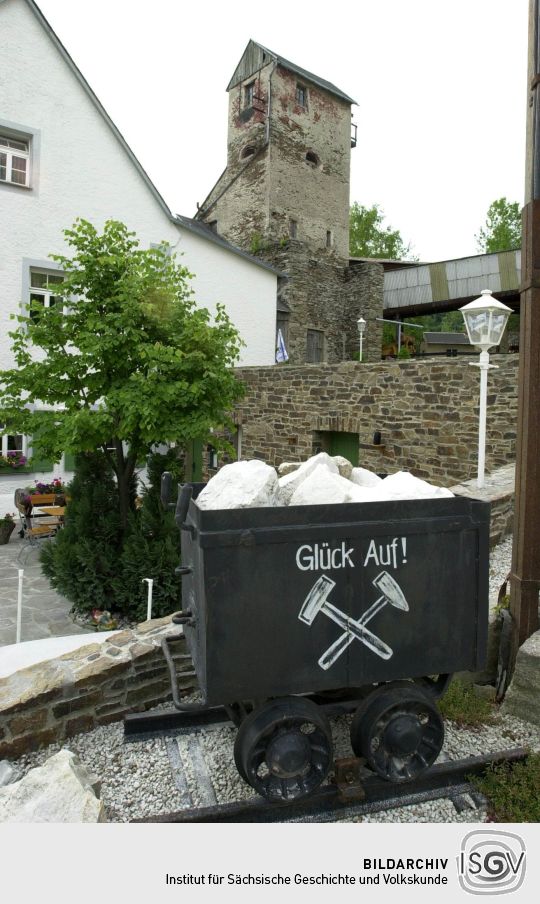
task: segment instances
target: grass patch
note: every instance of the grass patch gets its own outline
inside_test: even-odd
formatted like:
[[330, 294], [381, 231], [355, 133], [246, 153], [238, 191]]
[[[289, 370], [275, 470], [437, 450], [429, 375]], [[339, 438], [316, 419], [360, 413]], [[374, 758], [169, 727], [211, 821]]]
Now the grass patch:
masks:
[[493, 767], [482, 777], [474, 777], [469, 780], [488, 800], [490, 805], [489, 814], [490, 821], [509, 823], [540, 822], [540, 754], [530, 754], [525, 761], [513, 764], [501, 764]]
[[472, 686], [459, 681], [453, 681], [450, 685], [448, 691], [438, 703], [441, 714], [461, 727], [473, 727], [485, 724], [492, 724], [495, 720], [494, 705], [486, 699], [477, 695]]

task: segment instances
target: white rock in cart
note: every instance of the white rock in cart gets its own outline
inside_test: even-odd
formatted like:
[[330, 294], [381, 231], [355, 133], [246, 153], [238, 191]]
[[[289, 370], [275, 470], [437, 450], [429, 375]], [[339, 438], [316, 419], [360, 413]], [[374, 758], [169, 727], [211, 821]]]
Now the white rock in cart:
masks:
[[339, 469], [333, 458], [326, 453], [322, 452], [317, 455], [310, 458], [305, 462], [296, 470], [284, 476], [279, 479], [279, 494], [280, 504], [284, 506], [289, 504], [295, 492], [302, 483], [319, 467], [325, 467], [328, 472], [339, 476]]
[[297, 470], [302, 466], [302, 462], [283, 462], [278, 466], [277, 470], [279, 477], [285, 476]]
[[376, 486], [382, 482], [382, 479], [375, 473], [367, 469], [360, 467], [352, 468], [350, 480], [361, 487], [371, 487]]
[[347, 479], [351, 479], [352, 468], [352, 464], [348, 460], [342, 456], [332, 456], [333, 460], [338, 467], [339, 475]]
[[420, 499], [454, 497], [453, 493], [446, 488], [435, 486], [413, 475], [409, 472], [400, 471], [383, 479], [380, 484], [372, 488], [373, 498], [378, 501], [408, 499]]
[[303, 505], [336, 504], [341, 504], [353, 501], [353, 497], [359, 488], [338, 474], [333, 473], [324, 465], [320, 465], [309, 474], [296, 489], [290, 500], [290, 506]]
[[277, 504], [278, 479], [274, 468], [257, 459], [236, 462], [222, 467], [198, 496], [196, 503], [201, 509], [230, 509], [256, 507], [270, 507]]

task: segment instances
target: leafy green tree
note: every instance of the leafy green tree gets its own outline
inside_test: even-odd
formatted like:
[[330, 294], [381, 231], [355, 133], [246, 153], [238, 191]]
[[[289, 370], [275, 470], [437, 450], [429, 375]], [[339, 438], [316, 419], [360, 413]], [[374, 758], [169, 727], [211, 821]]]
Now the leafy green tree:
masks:
[[155, 443], [182, 442], [209, 437], [211, 430], [230, 423], [228, 413], [243, 390], [231, 369], [239, 354], [240, 338], [221, 305], [213, 319], [207, 310], [195, 307], [187, 269], [178, 264], [167, 246], [142, 250], [134, 234], [121, 223], [108, 220], [102, 233], [82, 218], [63, 233], [74, 256], [51, 255], [62, 268], [66, 280], [54, 292], [64, 302], [45, 309], [34, 302], [27, 315], [18, 316], [19, 327], [11, 334], [16, 367], [0, 373], [0, 418], [8, 432], [32, 434], [39, 452], [58, 462], [62, 452], [83, 453], [101, 449], [116, 478], [120, 526], [125, 532], [134, 504], [132, 482], [138, 460], [144, 459]]
[[522, 235], [521, 216], [518, 202], [509, 202], [504, 196], [494, 201], [489, 207], [485, 223], [476, 236], [478, 251], [485, 253], [491, 253], [521, 248]]
[[357, 257], [399, 260], [407, 259], [412, 260], [416, 259], [411, 253], [411, 245], [404, 242], [399, 231], [383, 225], [384, 213], [377, 203], [368, 208], [354, 201], [350, 209], [349, 242], [350, 256]]

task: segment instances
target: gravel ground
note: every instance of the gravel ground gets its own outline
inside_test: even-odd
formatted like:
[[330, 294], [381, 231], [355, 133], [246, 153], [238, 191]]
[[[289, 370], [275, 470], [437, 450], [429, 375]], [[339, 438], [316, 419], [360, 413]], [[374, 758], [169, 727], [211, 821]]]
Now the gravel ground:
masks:
[[[196, 732], [167, 739], [161, 738], [123, 744], [123, 724], [117, 723], [72, 737], [65, 745], [78, 755], [88, 770], [102, 781], [101, 795], [110, 821], [121, 822], [193, 806], [204, 806], [216, 801], [223, 802], [251, 798], [254, 791], [241, 780], [234, 764], [233, 749], [236, 730], [232, 725], [217, 728], [207, 727]], [[452, 722], [446, 722], [446, 736], [441, 759], [457, 759], [523, 745], [540, 752], [540, 728], [511, 717], [499, 715], [494, 724], [473, 730], [457, 728]], [[395, 810], [384, 811], [359, 820], [365, 822], [482, 822], [487, 817], [483, 809], [458, 813], [451, 801], [439, 800]], [[492, 605], [496, 604], [498, 591], [509, 570], [512, 540], [507, 540], [492, 552], [490, 568], [490, 596]], [[342, 716], [332, 721], [335, 756], [350, 756], [349, 728], [351, 716]], [[60, 749], [60, 745], [53, 745], [20, 758], [15, 765], [23, 773], [43, 762]], [[206, 764], [206, 775], [194, 767], [198, 757]], [[184, 768], [173, 774], [169, 755]]]

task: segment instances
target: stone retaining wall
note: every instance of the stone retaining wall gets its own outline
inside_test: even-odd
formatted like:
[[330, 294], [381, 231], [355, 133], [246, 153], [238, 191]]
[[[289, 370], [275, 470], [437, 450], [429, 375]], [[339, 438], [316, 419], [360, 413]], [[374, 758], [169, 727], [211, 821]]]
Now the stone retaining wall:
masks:
[[[170, 699], [169, 673], [160, 646], [161, 638], [172, 631], [171, 617], [143, 623], [134, 630], [120, 632], [101, 644], [92, 643], [49, 661], [36, 664], [0, 680], [0, 758], [13, 758], [33, 749], [123, 718], [126, 713], [142, 711]], [[180, 676], [180, 687], [186, 690], [193, 689], [192, 666], [189, 660], [177, 665]], [[184, 644], [178, 644], [178, 653], [185, 652]], [[181, 672], [188, 673], [182, 679]]]
[[484, 487], [479, 490], [476, 484], [476, 479], [451, 487], [452, 492], [461, 496], [465, 496], [490, 502], [491, 506], [490, 537], [490, 546], [493, 547], [512, 534], [513, 527], [515, 487], [515, 465], [511, 464], [497, 470], [486, 476]]
[[[246, 387], [246, 395], [236, 408], [235, 421], [242, 426], [242, 458], [261, 458], [275, 466], [284, 461], [299, 461], [310, 457], [329, 433], [358, 433], [360, 445], [360, 465], [375, 471], [390, 473], [402, 469], [446, 486], [474, 477], [477, 468], [479, 377], [478, 369], [462, 359], [441, 358], [366, 364], [350, 362], [334, 365], [283, 366], [238, 369], [238, 375]], [[492, 357], [499, 369], [489, 371], [487, 420], [486, 473], [514, 462], [517, 413], [517, 355], [497, 355]], [[375, 431], [382, 433], [382, 445], [372, 445]]]

